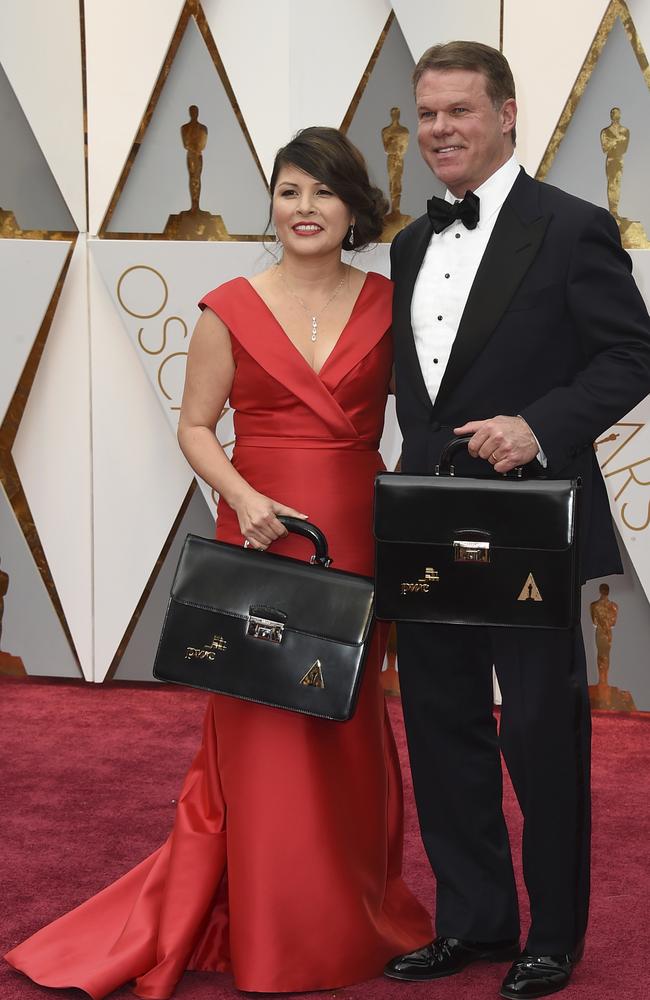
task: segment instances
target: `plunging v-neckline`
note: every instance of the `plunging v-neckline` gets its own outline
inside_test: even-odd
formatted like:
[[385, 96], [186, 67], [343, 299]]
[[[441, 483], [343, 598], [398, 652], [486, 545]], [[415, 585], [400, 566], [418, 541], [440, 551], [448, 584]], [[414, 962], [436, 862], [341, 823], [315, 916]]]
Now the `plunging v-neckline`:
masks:
[[368, 283], [368, 273], [366, 273], [363, 283], [355, 299], [348, 317], [331, 349], [320, 368], [317, 370], [311, 366], [308, 360], [288, 334], [266, 301], [247, 278], [242, 278], [263, 306], [285, 338], [309, 371], [319, 378], [337, 350], [338, 346], [348, 330], [355, 316], [356, 311]]

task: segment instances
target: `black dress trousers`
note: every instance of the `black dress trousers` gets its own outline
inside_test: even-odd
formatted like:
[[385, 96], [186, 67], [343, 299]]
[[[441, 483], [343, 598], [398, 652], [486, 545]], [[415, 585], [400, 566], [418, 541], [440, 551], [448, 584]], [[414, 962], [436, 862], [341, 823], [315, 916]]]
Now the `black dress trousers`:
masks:
[[[581, 630], [543, 630], [436, 625], [398, 624], [400, 682], [417, 805], [423, 841], [437, 881], [436, 930], [440, 935], [478, 941], [499, 941], [519, 936], [519, 915], [508, 835], [502, 811], [501, 750], [523, 813], [523, 869], [533, 917], [526, 948], [534, 955], [572, 952], [585, 935], [589, 893], [590, 816], [589, 776], [591, 727], [583, 643]], [[492, 667], [494, 663], [503, 699], [499, 731], [493, 713]]]

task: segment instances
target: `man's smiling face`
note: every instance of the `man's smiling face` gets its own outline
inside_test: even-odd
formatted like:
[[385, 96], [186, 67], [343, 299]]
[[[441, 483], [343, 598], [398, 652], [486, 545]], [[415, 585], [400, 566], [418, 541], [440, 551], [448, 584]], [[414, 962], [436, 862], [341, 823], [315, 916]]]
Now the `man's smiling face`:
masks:
[[420, 78], [415, 92], [418, 118], [418, 140], [422, 156], [431, 169], [456, 197], [463, 197], [467, 189], [474, 191], [512, 155], [513, 147], [510, 133], [516, 122], [516, 104], [513, 98], [506, 100], [499, 108], [495, 107], [486, 90], [486, 78], [482, 73], [468, 70], [453, 69], [449, 70], [426, 70]]

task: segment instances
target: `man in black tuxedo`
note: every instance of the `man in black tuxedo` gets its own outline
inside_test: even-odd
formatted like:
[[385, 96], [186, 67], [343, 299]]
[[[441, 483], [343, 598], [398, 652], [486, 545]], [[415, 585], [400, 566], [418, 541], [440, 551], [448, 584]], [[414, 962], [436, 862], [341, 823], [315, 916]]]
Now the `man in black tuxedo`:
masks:
[[[428, 213], [399, 233], [392, 245], [397, 413], [404, 440], [402, 471], [429, 475], [452, 435], [472, 434], [468, 453], [455, 461], [457, 475], [494, 476], [524, 464], [526, 475], [582, 479], [582, 578], [622, 572], [606, 492], [591, 443], [650, 391], [650, 320], [612, 217], [604, 210], [527, 176], [514, 157], [516, 106], [512, 73], [502, 53], [476, 42], [453, 42], [428, 49], [414, 71], [421, 155], [447, 189], [446, 198], [429, 201]], [[589, 786], [590, 716], [581, 628], [559, 631], [405, 624], [398, 626], [398, 655], [403, 703], [422, 837], [437, 880], [436, 940], [420, 951], [394, 959], [385, 970], [393, 979], [424, 980], [455, 974], [475, 960], [514, 961], [501, 986], [502, 997], [539, 997], [563, 988], [582, 953], [588, 913], [590, 822]], [[507, 832], [503, 818], [500, 750], [504, 756], [524, 815], [523, 864], [532, 917], [529, 935], [520, 955], [518, 906]], [[492, 664], [503, 694], [499, 734], [492, 712]]]

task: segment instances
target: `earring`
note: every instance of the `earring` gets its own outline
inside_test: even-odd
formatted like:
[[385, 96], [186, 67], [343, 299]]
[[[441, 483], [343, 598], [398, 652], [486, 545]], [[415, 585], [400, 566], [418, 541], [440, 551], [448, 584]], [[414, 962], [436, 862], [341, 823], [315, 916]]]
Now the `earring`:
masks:
[[348, 236], [348, 240], [351, 248], [354, 248], [354, 223], [350, 224], [350, 228]]

